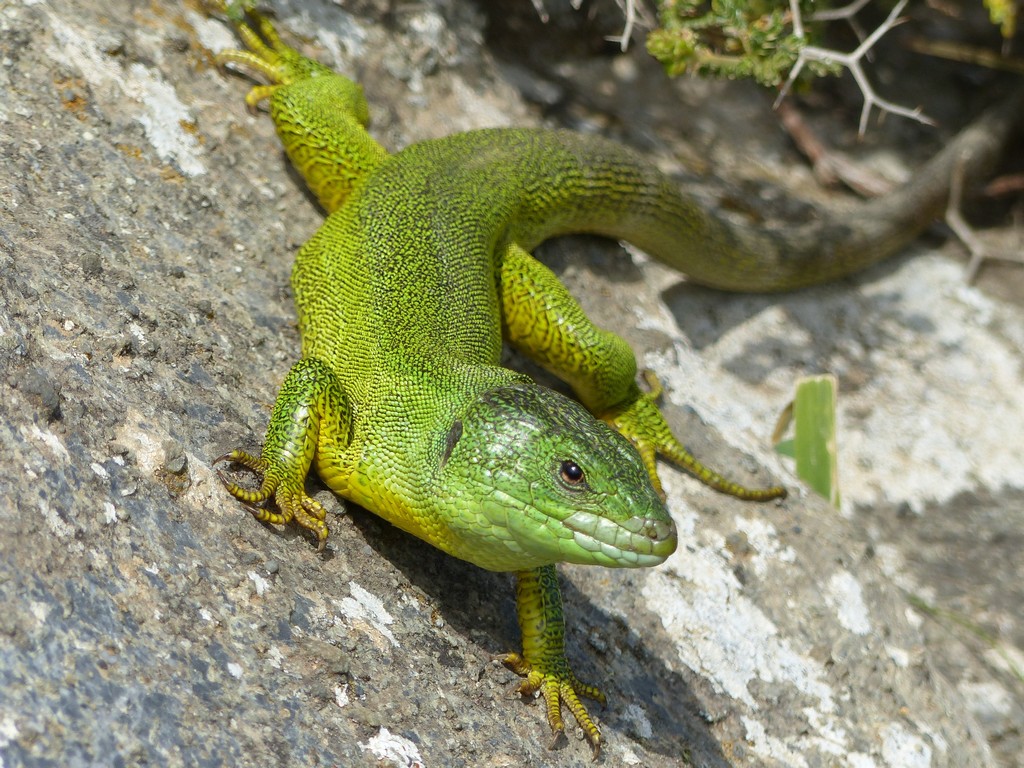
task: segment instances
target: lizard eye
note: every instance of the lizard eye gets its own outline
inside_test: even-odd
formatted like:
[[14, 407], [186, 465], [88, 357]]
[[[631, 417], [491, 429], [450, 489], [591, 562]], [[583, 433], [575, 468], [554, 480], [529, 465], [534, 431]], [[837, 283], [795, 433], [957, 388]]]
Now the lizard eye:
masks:
[[585, 474], [582, 468], [572, 460], [566, 460], [561, 463], [559, 471], [559, 476], [563, 483], [572, 488], [582, 487], [585, 483]]

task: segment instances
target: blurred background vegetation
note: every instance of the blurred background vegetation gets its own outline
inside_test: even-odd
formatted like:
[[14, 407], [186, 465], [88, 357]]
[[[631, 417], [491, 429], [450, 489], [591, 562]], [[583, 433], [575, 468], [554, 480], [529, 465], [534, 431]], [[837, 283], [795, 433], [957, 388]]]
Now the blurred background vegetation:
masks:
[[[869, 3], [863, 0], [842, 5], [814, 0], [713, 0], [707, 3], [688, 0], [659, 0], [658, 5], [658, 26], [647, 35], [647, 50], [674, 76], [685, 73], [731, 78], [751, 78], [766, 86], [778, 86], [787, 78], [806, 47], [819, 45], [827, 25], [842, 21], [850, 23], [862, 38], [866, 37], [856, 24], [856, 13]], [[971, 0], [984, 3], [993, 24], [997, 26], [1003, 41], [1011, 41], [1016, 31], [1018, 0]], [[808, 61], [807, 72], [813, 75], [836, 73], [840, 67], [834, 61]], [[947, 11], [953, 19], [965, 3], [948, 2]], [[888, 9], [895, 3], [873, 2]]]

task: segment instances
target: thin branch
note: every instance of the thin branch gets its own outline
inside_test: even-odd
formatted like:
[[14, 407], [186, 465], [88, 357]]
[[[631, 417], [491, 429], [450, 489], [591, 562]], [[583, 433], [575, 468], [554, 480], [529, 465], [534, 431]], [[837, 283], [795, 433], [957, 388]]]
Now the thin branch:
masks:
[[855, 0], [844, 7], [815, 12], [810, 18], [811, 21], [829, 21], [841, 19], [845, 19], [849, 20], [866, 5], [872, 0]]
[[825, 186], [831, 186], [840, 182], [864, 197], [879, 197], [892, 191], [894, 184], [886, 179], [869, 171], [840, 152], [825, 145], [804, 121], [799, 111], [786, 101], [777, 108], [782, 124], [800, 151], [810, 160], [815, 177]]
[[[866, 37], [864, 30], [855, 15], [872, 0], [856, 0], [841, 8], [820, 11], [811, 15], [810, 21], [822, 21], [845, 20], [859, 41], [863, 41]], [[870, 53], [866, 57], [870, 62], [871, 58]]]
[[[617, 4], [623, 12], [625, 19], [625, 27], [620, 35], [605, 38], [610, 41], [619, 43], [621, 51], [625, 52], [628, 47], [638, 15], [638, 10], [636, 4], [636, 0], [616, 0]], [[573, 0], [574, 6], [578, 8], [580, 0]]]
[[532, 0], [532, 3], [538, 16], [543, 24], [548, 24], [550, 17], [544, 4], [544, 0]]
[[937, 40], [930, 40], [920, 37], [910, 39], [908, 44], [910, 49], [916, 52], [953, 61], [964, 62], [985, 68], [1010, 72], [1018, 74], [1024, 74], [1024, 58], [1002, 55], [986, 48], [953, 42]]
[[972, 227], [968, 224], [961, 211], [963, 188], [964, 167], [970, 155], [963, 155], [958, 160], [951, 176], [949, 197], [945, 214], [945, 221], [956, 236], [966, 248], [970, 258], [964, 274], [965, 283], [972, 284], [976, 277], [981, 264], [988, 256], [985, 246], [976, 235]]
[[[861, 66], [861, 60], [884, 34], [902, 21], [899, 17], [908, 0], [900, 0], [883, 23], [852, 52], [846, 53], [809, 45], [802, 49], [794, 66], [776, 101], [776, 105], [786, 96], [803, 67], [809, 61], [816, 61], [833, 64], [838, 64], [846, 68], [854, 78], [865, 100], [861, 115], [858, 132], [860, 136], [864, 135], [872, 107], [876, 107], [883, 111], [902, 116], [929, 125], [934, 125], [934, 121], [925, 115], [920, 107], [912, 109], [898, 105], [878, 96], [871, 85]], [[794, 30], [798, 26], [794, 18]]]
[[991, 251], [964, 217], [962, 211], [963, 186], [966, 166], [970, 159], [970, 154], [964, 154], [958, 159], [951, 175], [949, 198], [944, 218], [946, 223], [968, 251], [969, 260], [964, 273], [964, 279], [967, 284], [973, 284], [983, 263], [990, 260], [995, 260], [1016, 263], [1024, 263], [1024, 256], [1018, 253], [999, 253]]
[[792, 19], [793, 33], [796, 38], [803, 40], [804, 38], [804, 34], [803, 21], [799, 6], [799, 0], [789, 0]]

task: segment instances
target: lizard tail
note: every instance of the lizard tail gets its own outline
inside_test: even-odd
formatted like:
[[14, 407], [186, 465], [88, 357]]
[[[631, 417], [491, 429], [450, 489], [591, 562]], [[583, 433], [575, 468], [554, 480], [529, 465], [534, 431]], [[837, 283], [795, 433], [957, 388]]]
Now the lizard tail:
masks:
[[725, 290], [770, 292], [795, 289], [849, 275], [894, 254], [915, 239], [946, 208], [953, 174], [961, 173], [965, 187], [977, 183], [993, 170], [1005, 147], [1024, 123], [1024, 88], [987, 110], [914, 174], [910, 181], [887, 195], [855, 206], [841, 214], [825, 213], [813, 222], [774, 230], [738, 223], [700, 204], [633, 151], [593, 136], [556, 132], [557, 151], [572, 157], [560, 157], [556, 179], [561, 192], [526, 192], [525, 212], [518, 217], [527, 223], [545, 220], [542, 226], [533, 224], [512, 235], [528, 250], [548, 236], [584, 231], [627, 240], [700, 284]]

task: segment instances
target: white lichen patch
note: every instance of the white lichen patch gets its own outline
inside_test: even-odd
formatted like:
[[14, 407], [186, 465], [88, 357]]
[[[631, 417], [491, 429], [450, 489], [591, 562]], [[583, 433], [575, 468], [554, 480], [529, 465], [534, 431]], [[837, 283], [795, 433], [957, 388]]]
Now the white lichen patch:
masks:
[[850, 768], [878, 768], [877, 764], [872, 757], [863, 753], [853, 752], [846, 755], [846, 765]]
[[109, 525], [114, 525], [117, 521], [117, 511], [115, 506], [109, 501], [104, 501], [102, 506], [103, 508], [103, 512], [104, 522]]
[[[751, 746], [761, 757], [796, 766], [806, 764], [807, 754], [843, 755], [849, 747], [844, 723], [837, 715], [835, 697], [821, 662], [783, 636], [770, 618], [746, 595], [730, 564], [730, 554], [719, 537], [706, 530], [697, 535], [697, 513], [673, 508], [680, 544], [676, 553], [663, 566], [646, 574], [641, 595], [671, 637], [677, 638], [676, 651], [680, 660], [721, 694], [731, 697], [747, 709], [743, 720]], [[807, 722], [789, 731], [758, 715], [762, 708], [763, 686], [791, 690], [807, 698], [808, 704], [802, 710]], [[779, 546], [772, 526], [740, 518], [737, 524], [762, 549], [760, 569], [766, 571], [792, 561], [794, 554]], [[680, 498], [678, 474], [668, 471], [663, 477], [670, 500]]]
[[400, 768], [424, 768], [424, 763], [414, 742], [403, 737], [393, 734], [385, 727], [381, 727], [379, 731], [365, 743], [359, 742], [360, 748], [373, 754], [377, 760], [384, 761]]
[[866, 635], [872, 630], [868, 611], [860, 584], [852, 574], [844, 570], [840, 570], [833, 574], [828, 581], [825, 591], [825, 600], [836, 612], [840, 625], [849, 631], [859, 635]]
[[284, 666], [285, 655], [278, 646], [274, 645], [267, 650], [267, 657], [271, 667], [278, 669], [282, 669]]
[[71, 26], [53, 13], [48, 13], [55, 44], [48, 47], [48, 54], [56, 61], [81, 74], [93, 89], [97, 98], [108, 103], [100, 105], [114, 112], [124, 109], [124, 101], [117, 96], [123, 96], [136, 107], [131, 117], [143, 127], [146, 137], [162, 161], [174, 163], [186, 176], [195, 176], [205, 172], [198, 141], [185, 127], [195, 123], [188, 109], [178, 98], [173, 88], [156, 72], [138, 63], [125, 67], [102, 51], [95, 41], [97, 31]]
[[745, 737], [753, 752], [765, 759], [775, 761], [779, 765], [786, 765], [792, 768], [808, 768], [808, 762], [798, 749], [788, 744], [784, 740], [772, 735], [768, 734], [763, 723], [753, 718], [747, 717], [741, 717], [745, 730]]
[[174, 162], [185, 175], [194, 176], [205, 173], [205, 167], [200, 158], [201, 152], [197, 139], [185, 127], [194, 124], [194, 120], [189, 110], [178, 98], [172, 86], [165, 82], [159, 74], [138, 63], [134, 63], [127, 70], [128, 75], [123, 85], [125, 93], [144, 107], [134, 118], [143, 126], [146, 136], [162, 160]]
[[[76, 531], [74, 525], [67, 521], [64, 516], [45, 499], [39, 499], [37, 502], [39, 514], [46, 523], [50, 531], [56, 538], [63, 539], [74, 539]], [[75, 548], [80, 549], [80, 546]]]
[[911, 732], [903, 725], [899, 723], [891, 723], [883, 729], [881, 754], [885, 765], [895, 768], [930, 768], [932, 760], [932, 748], [919, 736]]
[[[136, 464], [143, 472], [151, 473], [163, 464], [164, 452], [160, 442], [167, 436], [155, 433], [155, 425], [147, 422], [137, 410], [129, 408], [125, 414], [125, 419], [118, 428], [117, 437], [118, 441], [132, 449], [135, 455]], [[197, 466], [193, 463], [189, 466]]]
[[654, 734], [653, 726], [645, 710], [639, 704], [630, 702], [626, 704], [622, 711], [622, 717], [631, 723], [632, 732], [642, 739], [650, 739]]
[[842, 756], [846, 754], [848, 747], [847, 730], [832, 716], [810, 707], [801, 710], [814, 729], [815, 733], [802, 737], [806, 750], [812, 748], [822, 753], [837, 756]]
[[[15, 717], [5, 712], [0, 717], [0, 750], [4, 749], [21, 736]], [[0, 755], [0, 768], [5, 768], [5, 763], [2, 752]]]
[[784, 546], [779, 543], [777, 529], [766, 520], [755, 518], [737, 517], [735, 522], [737, 529], [745, 535], [753, 553], [749, 562], [749, 567], [758, 577], [762, 578], [766, 576], [772, 563], [793, 563], [796, 558], [796, 554], [792, 547]]
[[990, 722], [1004, 718], [1009, 718], [1013, 711], [1014, 705], [1014, 698], [1008, 690], [996, 681], [973, 682], [969, 681], [963, 681], [958, 685], [958, 689], [973, 713], [981, 720]]
[[229, 26], [217, 19], [200, 14], [190, 9], [184, 9], [184, 17], [193, 30], [202, 46], [213, 53], [218, 53], [224, 50], [239, 48], [239, 42]]
[[51, 454], [55, 458], [61, 462], [66, 462], [70, 461], [70, 455], [60, 438], [48, 429], [42, 429], [34, 423], [29, 425], [19, 425], [19, 431], [23, 438], [29, 439], [41, 442]]
[[911, 657], [909, 652], [905, 649], [890, 645], [886, 645], [885, 650], [890, 659], [901, 669], [907, 669], [910, 665]]
[[334, 692], [336, 705], [340, 708], [344, 708], [350, 704], [350, 697], [348, 692], [349, 684], [347, 683], [341, 685], [335, 686]]
[[28, 605], [29, 611], [37, 621], [39, 627], [44, 627], [48, 621], [51, 611], [51, 607], [45, 603], [37, 601], [30, 601]]
[[399, 645], [389, 627], [395, 621], [377, 597], [360, 586], [352, 580], [349, 584], [350, 596], [333, 602], [345, 619], [352, 624], [359, 625], [374, 629], [375, 633], [387, 639], [393, 647]]
[[270, 582], [265, 578], [254, 571], [250, 571], [246, 574], [253, 583], [257, 596], [262, 596], [270, 589]]
[[717, 690], [741, 701], [753, 710], [759, 708], [748, 686], [755, 680], [791, 686], [817, 700], [822, 711], [833, 710], [832, 690], [824, 681], [820, 664], [792, 647], [763, 612], [743, 594], [741, 585], [719, 556], [704, 549], [674, 555], [664, 567], [649, 575], [642, 593], [653, 611], [660, 613], [663, 626], [673, 636], [687, 639], [677, 647], [681, 660], [696, 673], [709, 680]]
[[[839, 473], [845, 510], [881, 502], [906, 503], [915, 511], [979, 488], [1022, 487], [1018, 445], [1006, 436], [1024, 434], [1024, 370], [1019, 349], [1024, 329], [1019, 313], [963, 283], [962, 268], [942, 256], [922, 253], [857, 290], [825, 290], [786, 295], [767, 303], [762, 297], [730, 296], [720, 310], [729, 320], [707, 329], [708, 344], [693, 350], [670, 313], [645, 311], [645, 322], [677, 340], [669, 350], [647, 355], [642, 364], [657, 370], [673, 402], [690, 405], [739, 449], [751, 452], [775, 471], [787, 471], [771, 450], [767, 440], [800, 375], [829, 371], [858, 380], [859, 387], [839, 392]], [[653, 263], [642, 267], [655, 285], [668, 287], [680, 279]], [[703, 329], [690, 306], [691, 326]], [[773, 345], [782, 351], [782, 363], [771, 350]], [[681, 302], [676, 312], [688, 310]]]
[[[821, 665], [783, 639], [774, 623], [747, 597], [729, 564], [727, 553], [704, 546], [692, 535], [693, 522], [686, 519], [694, 513], [677, 514], [680, 548], [663, 566], [647, 575], [642, 595], [671, 636], [678, 638], [677, 651], [684, 664], [710, 682], [716, 690], [739, 700], [752, 710], [759, 708], [748, 686], [756, 680], [790, 686], [817, 701], [820, 712], [834, 711], [833, 692], [824, 680]], [[665, 479], [670, 498], [674, 496], [675, 477], [667, 474]]]

